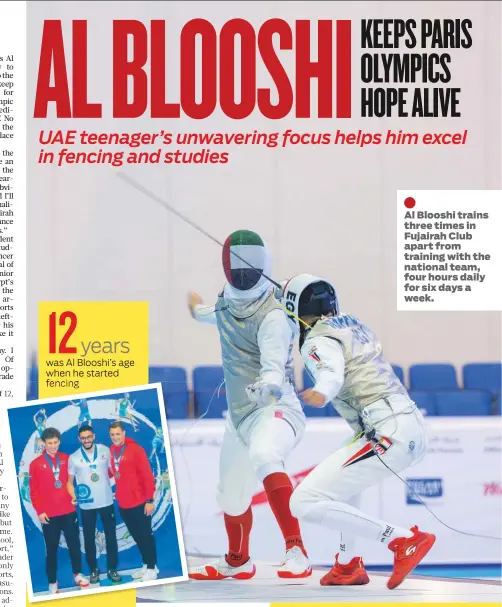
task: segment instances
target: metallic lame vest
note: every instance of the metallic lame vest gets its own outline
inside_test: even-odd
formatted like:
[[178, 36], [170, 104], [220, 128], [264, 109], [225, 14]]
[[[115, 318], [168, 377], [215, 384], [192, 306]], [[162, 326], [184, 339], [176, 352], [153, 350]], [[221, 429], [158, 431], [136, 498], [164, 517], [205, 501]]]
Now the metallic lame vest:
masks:
[[343, 418], [354, 417], [354, 411], [359, 416], [365, 407], [381, 399], [399, 394], [407, 394], [406, 390], [394, 372], [391, 366], [383, 357], [381, 343], [371, 330], [352, 315], [343, 314], [335, 317], [325, 318], [317, 322], [311, 331], [307, 335], [305, 343], [311, 338], [321, 336], [335, 340], [341, 345], [344, 355], [345, 362], [344, 383], [340, 392], [334, 400], [333, 405]]
[[[255, 403], [250, 402], [245, 390], [246, 386], [259, 380], [261, 371], [260, 354], [257, 339], [259, 329], [266, 315], [278, 307], [276, 301], [274, 289], [268, 291], [260, 298], [251, 305], [247, 305], [239, 310], [221, 294], [216, 304], [216, 315], [220, 338], [222, 354], [222, 359], [228, 407], [230, 416], [233, 425], [236, 429], [244, 419], [259, 406]], [[293, 339], [291, 339], [290, 349], [285, 371], [287, 381], [293, 382], [293, 359], [292, 355]]]

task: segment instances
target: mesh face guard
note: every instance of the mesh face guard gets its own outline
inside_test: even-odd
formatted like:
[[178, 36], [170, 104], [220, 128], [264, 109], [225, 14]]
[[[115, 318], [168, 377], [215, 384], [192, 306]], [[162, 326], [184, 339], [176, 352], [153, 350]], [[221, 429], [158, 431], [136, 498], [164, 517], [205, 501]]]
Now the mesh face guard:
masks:
[[281, 299], [281, 305], [290, 313], [286, 316], [294, 332], [299, 333], [303, 323], [299, 321], [302, 316], [307, 316], [311, 315], [320, 317], [329, 313], [339, 314], [339, 306], [334, 287], [327, 281], [313, 275], [305, 274], [301, 274], [292, 278], [286, 282], [283, 288]]
[[300, 297], [298, 309], [298, 314], [300, 317], [311, 316], [322, 316], [332, 312], [336, 315], [338, 314], [338, 303], [334, 289], [328, 282], [320, 281], [311, 284], [304, 290]]
[[226, 240], [223, 247], [222, 256], [222, 261], [225, 275], [229, 284], [235, 289], [239, 291], [247, 291], [263, 283], [266, 279], [262, 277], [264, 273], [268, 273], [271, 265], [270, 254], [264, 242], [258, 234], [254, 232], [246, 230], [238, 230], [230, 235]]

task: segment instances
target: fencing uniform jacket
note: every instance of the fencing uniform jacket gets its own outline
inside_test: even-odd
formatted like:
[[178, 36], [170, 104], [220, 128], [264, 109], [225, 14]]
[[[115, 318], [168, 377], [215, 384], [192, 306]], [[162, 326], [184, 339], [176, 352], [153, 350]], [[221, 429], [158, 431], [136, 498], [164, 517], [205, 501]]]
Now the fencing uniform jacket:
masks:
[[352, 315], [343, 314], [338, 316], [321, 318], [307, 333], [301, 348], [301, 354], [305, 365], [315, 384], [314, 390], [326, 396], [326, 402], [333, 401], [333, 405], [339, 413], [356, 431], [360, 430], [361, 414], [365, 407], [380, 400], [397, 395], [407, 395], [407, 391], [395, 374], [391, 366], [383, 357], [381, 343], [371, 330]]

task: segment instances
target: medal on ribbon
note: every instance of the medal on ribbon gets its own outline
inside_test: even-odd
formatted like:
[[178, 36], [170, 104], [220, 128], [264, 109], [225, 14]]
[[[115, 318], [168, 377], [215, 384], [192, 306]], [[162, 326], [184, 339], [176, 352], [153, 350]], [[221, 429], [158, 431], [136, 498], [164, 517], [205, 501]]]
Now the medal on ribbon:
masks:
[[55, 481], [53, 486], [57, 489], [62, 488], [63, 484], [59, 479], [60, 473], [60, 460], [59, 455], [56, 455], [56, 461], [55, 465], [47, 453], [48, 452], [44, 452], [45, 457], [49, 464], [52, 470]]
[[116, 479], [120, 479], [119, 465], [121, 460], [123, 456], [123, 453], [126, 447], [126, 444], [124, 444], [121, 449], [119, 454], [117, 458], [116, 453], [114, 453], [114, 462], [115, 466], [114, 475]]
[[[90, 469], [96, 469], [96, 465], [93, 463], [96, 461], [98, 453], [97, 446], [96, 444], [94, 447], [94, 453], [92, 463], [89, 459], [85, 450], [83, 447], [80, 448], [82, 456], [89, 465]], [[93, 472], [90, 477], [91, 481], [94, 482], [98, 482], [99, 480], [99, 475], [95, 472]]]

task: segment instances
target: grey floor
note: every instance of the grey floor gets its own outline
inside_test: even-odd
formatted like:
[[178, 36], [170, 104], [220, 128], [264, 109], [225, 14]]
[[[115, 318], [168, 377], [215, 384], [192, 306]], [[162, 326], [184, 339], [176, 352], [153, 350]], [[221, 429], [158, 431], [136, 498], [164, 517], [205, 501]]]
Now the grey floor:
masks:
[[[211, 603], [244, 601], [265, 603], [276, 602], [402, 602], [500, 602], [502, 598], [502, 588], [498, 580], [457, 580], [415, 576], [409, 576], [398, 589], [390, 591], [386, 586], [388, 574], [380, 573], [370, 573], [370, 584], [360, 587], [321, 587], [318, 581], [327, 569], [316, 568], [309, 579], [297, 581], [288, 581], [279, 579], [276, 574], [277, 566], [257, 562], [257, 575], [252, 580], [244, 581], [233, 580], [213, 582], [189, 581], [168, 585], [137, 589], [137, 604], [171, 602], [203, 602]], [[205, 560], [198, 558], [188, 558], [189, 565], [202, 564]]]

